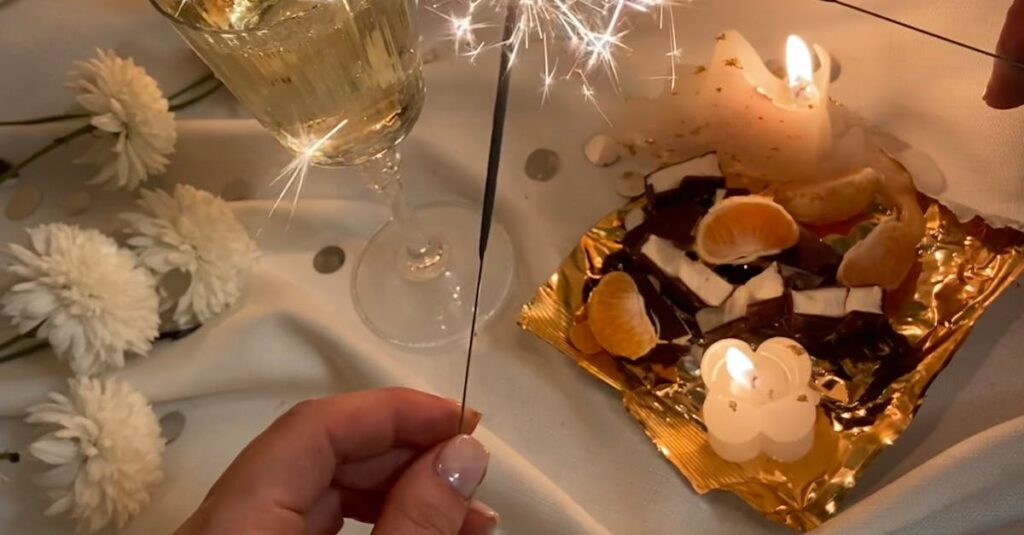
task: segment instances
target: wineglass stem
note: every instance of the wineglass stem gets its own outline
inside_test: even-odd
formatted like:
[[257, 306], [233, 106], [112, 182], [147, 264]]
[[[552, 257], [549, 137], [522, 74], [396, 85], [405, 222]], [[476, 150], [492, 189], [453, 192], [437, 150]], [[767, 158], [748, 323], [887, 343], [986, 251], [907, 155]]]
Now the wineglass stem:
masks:
[[415, 214], [410, 208], [404, 194], [400, 172], [400, 154], [396, 148], [391, 148], [360, 165], [358, 169], [374, 191], [384, 197], [390, 208], [392, 217], [391, 224], [396, 225], [405, 243], [397, 253], [398, 268], [404, 278], [414, 281], [425, 281], [435, 278], [444, 271], [445, 249], [443, 242], [436, 238], [426, 235], [416, 220]]

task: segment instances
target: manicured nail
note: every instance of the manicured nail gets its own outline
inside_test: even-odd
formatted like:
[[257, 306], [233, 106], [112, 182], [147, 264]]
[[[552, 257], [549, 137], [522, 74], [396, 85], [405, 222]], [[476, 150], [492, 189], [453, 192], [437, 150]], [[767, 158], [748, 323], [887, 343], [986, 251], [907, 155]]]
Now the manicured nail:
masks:
[[489, 453], [479, 441], [467, 435], [460, 435], [449, 440], [437, 457], [435, 469], [439, 476], [447, 482], [460, 494], [467, 499], [471, 497], [483, 479], [489, 458]]
[[491, 521], [492, 529], [500, 525], [500, 516], [496, 511], [486, 504], [476, 499], [470, 501], [469, 507], [479, 515]]

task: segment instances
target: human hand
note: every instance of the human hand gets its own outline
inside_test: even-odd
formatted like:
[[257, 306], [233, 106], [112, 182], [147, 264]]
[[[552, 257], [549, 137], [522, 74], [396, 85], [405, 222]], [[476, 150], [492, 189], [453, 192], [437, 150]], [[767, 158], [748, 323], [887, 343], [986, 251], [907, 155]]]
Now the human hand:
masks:
[[[498, 523], [497, 513], [471, 497], [484, 476], [489, 454], [478, 441], [466, 435], [456, 435], [460, 408], [456, 402], [409, 389], [385, 389], [364, 391], [301, 402], [280, 417], [244, 449], [213, 486], [198, 509], [178, 530], [175, 535], [239, 534], [336, 534], [347, 517], [375, 524], [374, 535], [473, 535], [490, 533]], [[472, 433], [480, 419], [480, 413], [467, 407], [465, 430]]]
[[[1008, 109], [1024, 105], [1024, 69], [1001, 60], [995, 60], [993, 71], [984, 99], [992, 107], [998, 109]], [[1010, 8], [996, 48], [997, 53], [1024, 63], [1024, 0], [1015, 0]]]

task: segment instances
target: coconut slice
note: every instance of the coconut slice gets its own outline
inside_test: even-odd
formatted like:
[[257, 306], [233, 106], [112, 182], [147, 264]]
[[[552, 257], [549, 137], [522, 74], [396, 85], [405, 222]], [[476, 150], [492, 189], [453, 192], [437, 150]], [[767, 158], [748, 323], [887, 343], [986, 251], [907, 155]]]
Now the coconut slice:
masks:
[[623, 272], [613, 272], [604, 276], [591, 294], [587, 306], [587, 316], [591, 332], [599, 345], [612, 354], [632, 359], [642, 357], [657, 345], [658, 339], [656, 329], [647, 315], [644, 300], [631, 276]]
[[872, 287], [862, 287], [849, 289], [845, 304], [845, 313], [849, 314], [853, 312], [862, 312], [874, 314], [883, 314], [883, 304], [884, 290], [880, 287], [874, 286]]
[[812, 290], [792, 292], [793, 304], [793, 309], [796, 314], [837, 318], [844, 316], [847, 312], [846, 308], [848, 289], [840, 287], [827, 287]]
[[673, 279], [677, 279], [706, 305], [711, 306], [721, 305], [733, 291], [733, 286], [707, 266], [688, 257], [686, 253], [667, 240], [651, 235], [642, 246], [641, 253], [645, 257], [667, 276]]
[[686, 176], [721, 176], [717, 154], [709, 153], [686, 161], [661, 168], [647, 175], [646, 184], [654, 194], [667, 192], [679, 188]]
[[784, 208], [767, 197], [752, 195], [729, 197], [712, 207], [699, 224], [696, 233], [696, 250], [701, 259], [710, 264], [738, 264], [747, 263], [762, 257], [776, 254], [796, 244], [800, 237], [800, 230], [797, 224]]
[[785, 289], [785, 285], [777, 264], [773, 263], [761, 273], [751, 279], [745, 284], [737, 289], [721, 307], [707, 308], [700, 310], [696, 315], [697, 322], [702, 331], [706, 333], [724, 324], [746, 315], [749, 306], [755, 304], [783, 296]]

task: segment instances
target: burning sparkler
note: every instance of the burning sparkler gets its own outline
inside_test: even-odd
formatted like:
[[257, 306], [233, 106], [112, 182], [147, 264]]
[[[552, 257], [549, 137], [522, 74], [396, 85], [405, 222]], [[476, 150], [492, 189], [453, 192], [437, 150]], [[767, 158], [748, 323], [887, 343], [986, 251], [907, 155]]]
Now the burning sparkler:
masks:
[[[598, 66], [615, 85], [618, 81], [616, 58], [618, 53], [629, 48], [622, 42], [630, 29], [627, 17], [628, 12], [656, 13], [659, 29], [669, 29], [669, 81], [674, 88], [676, 73], [676, 64], [680, 56], [674, 25], [674, 8], [685, 0], [471, 0], [461, 4], [461, 12], [453, 11], [443, 12], [440, 4], [427, 8], [444, 18], [449, 26], [449, 37], [457, 53], [474, 59], [485, 48], [503, 46], [505, 42], [487, 43], [478, 37], [476, 32], [491, 25], [477, 22], [481, 11], [505, 11], [510, 2], [518, 2], [519, 8], [515, 26], [508, 40], [511, 45], [513, 60], [521, 48], [529, 48], [531, 42], [540, 41], [544, 59], [544, 70], [541, 74], [542, 86], [542, 102], [546, 101], [552, 87], [558, 79], [578, 78], [585, 100], [596, 105], [593, 88], [586, 77]], [[566, 42], [574, 60], [562, 73], [558, 73], [558, 61], [552, 66], [549, 47], [557, 42]]]

